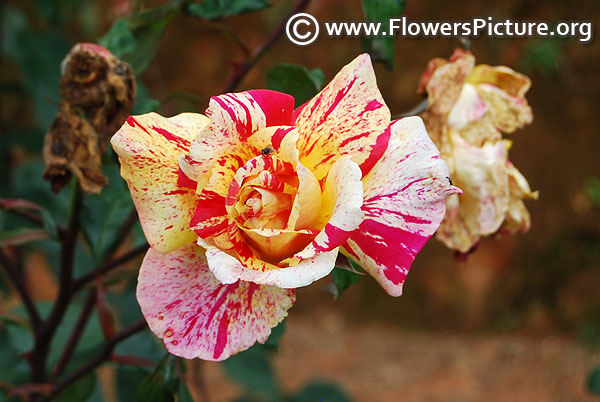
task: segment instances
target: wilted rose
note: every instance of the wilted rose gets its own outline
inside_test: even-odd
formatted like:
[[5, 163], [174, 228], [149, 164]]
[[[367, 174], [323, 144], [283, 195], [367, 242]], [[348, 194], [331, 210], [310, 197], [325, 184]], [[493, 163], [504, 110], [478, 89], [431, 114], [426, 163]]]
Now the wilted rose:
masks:
[[44, 178], [51, 182], [53, 191], [58, 192], [68, 183], [72, 175], [76, 176], [82, 189], [89, 193], [99, 193], [107, 181], [102, 171], [102, 157], [111, 136], [122, 124], [131, 111], [136, 93], [135, 79], [131, 66], [115, 57], [108, 49], [93, 43], [77, 43], [61, 63], [61, 101], [59, 110], [46, 136], [43, 153], [46, 167], [44, 173]]
[[454, 195], [447, 200], [447, 214], [439, 229], [437, 237], [450, 248], [465, 253], [474, 247], [482, 237], [498, 232], [511, 233], [528, 230], [530, 225], [529, 215], [522, 198], [537, 198], [537, 193], [531, 191], [526, 180], [508, 159], [509, 141], [503, 140], [502, 133], [511, 133], [532, 121], [533, 114], [524, 96], [531, 85], [529, 78], [503, 66], [475, 65], [474, 57], [469, 51], [456, 50], [449, 61], [433, 58], [421, 79], [419, 93], [428, 96], [429, 107], [422, 115], [430, 135], [440, 150], [442, 156], [448, 163], [451, 177], [454, 183], [464, 191], [461, 197]]

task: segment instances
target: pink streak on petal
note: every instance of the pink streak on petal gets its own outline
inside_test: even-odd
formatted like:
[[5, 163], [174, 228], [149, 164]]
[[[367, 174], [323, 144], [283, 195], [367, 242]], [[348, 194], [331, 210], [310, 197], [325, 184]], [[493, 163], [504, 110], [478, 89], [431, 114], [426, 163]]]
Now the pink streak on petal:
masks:
[[151, 128], [158, 133], [164, 136], [166, 140], [175, 143], [183, 152], [187, 152], [190, 148], [191, 142], [188, 140], [175, 135], [167, 130], [163, 128], [155, 126]]
[[293, 132], [294, 132], [295, 128], [291, 127], [289, 128], [281, 128], [276, 130], [273, 134], [271, 139], [272, 143], [271, 145], [273, 146], [275, 150], [279, 150], [280, 147], [283, 140], [288, 133]]
[[270, 90], [252, 90], [247, 91], [258, 104], [263, 111], [266, 117], [266, 126], [292, 125], [292, 115], [294, 108], [294, 98], [287, 94]]
[[361, 171], [363, 172], [363, 176], [366, 176], [377, 162], [381, 158], [388, 146], [391, 134], [389, 126], [385, 131], [378, 136], [375, 143], [370, 152], [368, 157], [360, 165]]
[[189, 359], [198, 357], [207, 360], [223, 360], [240, 351], [247, 349], [256, 342], [265, 342], [272, 328], [287, 315], [287, 309], [293, 305], [295, 298], [294, 291], [238, 281], [230, 285], [224, 285], [216, 280], [208, 269], [202, 248], [194, 244], [182, 248], [168, 254], [162, 254], [150, 248], [141, 266], [136, 295], [145, 318], [151, 330], [159, 337], [163, 339], [170, 353]]
[[390, 135], [386, 131], [390, 122], [390, 113], [378, 89], [373, 69], [368, 55], [361, 55], [343, 68], [319, 94], [294, 112], [296, 126], [299, 133], [298, 143], [299, 161], [310, 170], [321, 183], [330, 168], [342, 155], [350, 155], [360, 165], [364, 165], [361, 170], [366, 174], [385, 150]]
[[357, 231], [352, 234], [352, 241], [379, 266], [383, 267], [383, 273], [388, 280], [397, 285], [403, 282], [414, 259], [430, 236], [423, 236], [398, 228], [385, 225], [371, 219], [365, 219]]
[[302, 112], [303, 110], [311, 101], [309, 100], [295, 109], [292, 116], [292, 120], [294, 124], [295, 124], [299, 116]]
[[217, 193], [207, 191], [203, 191], [200, 196], [193, 216], [190, 222], [190, 226], [197, 235], [205, 239], [211, 236], [225, 232], [227, 229], [227, 212], [225, 208], [225, 198]]
[[228, 335], [227, 333], [230, 321], [228, 315], [226, 310], [219, 322], [219, 325], [217, 335], [216, 343], [213, 355], [213, 357], [216, 361], [222, 355], [226, 345], [227, 345]]
[[178, 160], [180, 155], [185, 152], [196, 132], [206, 126], [207, 118], [201, 115], [186, 113], [168, 119], [153, 113], [140, 116], [130, 116], [117, 133], [112, 137], [111, 142], [120, 159], [122, 177], [126, 180], [139, 216], [142, 228], [150, 245], [162, 252], [167, 252], [193, 241], [197, 238], [189, 228], [189, 222], [194, 212], [196, 201], [195, 187], [180, 176]]
[[446, 163], [439, 158], [439, 152], [430, 140], [421, 119], [416, 116], [395, 121], [391, 126], [391, 135], [388, 148], [382, 157], [362, 180], [365, 185], [365, 200], [363, 206], [365, 218], [357, 230], [353, 232], [342, 250], [351, 255], [362, 268], [377, 279], [384, 289], [393, 296], [399, 296], [402, 291], [402, 284], [415, 257], [425, 243], [437, 229], [445, 214], [445, 198], [460, 191], [448, 183], [448, 169]]
[[191, 189], [196, 190], [197, 186], [197, 182], [191, 179], [179, 168], [178, 173], [178, 180], [177, 182], [178, 186]]

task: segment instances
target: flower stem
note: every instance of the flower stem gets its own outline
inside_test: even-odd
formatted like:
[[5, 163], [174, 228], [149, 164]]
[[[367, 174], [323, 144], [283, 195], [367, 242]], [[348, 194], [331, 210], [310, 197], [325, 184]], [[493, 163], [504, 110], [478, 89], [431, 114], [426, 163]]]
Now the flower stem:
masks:
[[408, 111], [405, 112], [397, 115], [392, 116], [392, 120], [395, 120], [400, 118], [412, 116], [416, 116], [427, 110], [428, 106], [429, 106], [428, 99], [425, 99]]
[[0, 250], [0, 263], [5, 269], [8, 276], [13, 283], [23, 303], [31, 321], [34, 334], [38, 332], [41, 322], [42, 321], [38, 310], [28, 290], [21, 270], [16, 267], [8, 256], [4, 252], [3, 250]]
[[[14, 215], [25, 219], [39, 226], [44, 227], [44, 221], [42, 217], [36, 214], [26, 210], [6, 208], [0, 203], [0, 208]], [[56, 227], [59, 238], [63, 238], [66, 234], [66, 230], [63, 226], [57, 225]]]
[[79, 231], [79, 217], [83, 199], [83, 194], [78, 182], [74, 182], [74, 186], [69, 223], [66, 234], [62, 240], [61, 257], [61, 264], [59, 278], [59, 291], [57, 299], [53, 307], [47, 320], [42, 323], [36, 337], [33, 349], [30, 355], [30, 361], [32, 369], [31, 378], [33, 383], [40, 383], [44, 381], [46, 376], [46, 363], [50, 344], [55, 332], [61, 321], [67, 309], [73, 295], [72, 286], [74, 259], [77, 238]]
[[64, 378], [54, 384], [48, 395], [41, 399], [43, 401], [47, 401], [51, 400], [67, 387], [80, 379], [94, 370], [111, 357], [113, 349], [122, 341], [146, 328], [146, 322], [141, 318], [140, 320], [122, 330], [112, 337], [107, 340], [101, 352], [84, 365], [74, 371]]
[[95, 270], [80, 277], [73, 281], [73, 291], [77, 292], [98, 277], [103, 275], [120, 266], [130, 260], [141, 255], [147, 251], [150, 246], [146, 243], [145, 243], [127, 252], [121, 256], [111, 260], [107, 261]]
[[90, 290], [78, 319], [72, 333], [64, 350], [50, 377], [52, 379], [58, 377], [62, 374], [74, 352], [81, 336], [90, 318], [96, 299], [96, 294], [95, 290]]

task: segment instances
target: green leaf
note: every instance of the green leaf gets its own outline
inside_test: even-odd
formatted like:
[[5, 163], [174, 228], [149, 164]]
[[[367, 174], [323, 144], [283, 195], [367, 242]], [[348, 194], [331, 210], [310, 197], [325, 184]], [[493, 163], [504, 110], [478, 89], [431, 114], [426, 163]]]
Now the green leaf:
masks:
[[133, 356], [138, 357], [158, 363], [164, 355], [164, 345], [156, 339], [149, 331], [143, 331], [135, 335], [118, 344], [115, 350], [117, 354]]
[[207, 0], [201, 3], [190, 4], [187, 8], [188, 12], [199, 17], [210, 20], [249, 12], [261, 10], [271, 5], [267, 0]]
[[110, 50], [114, 55], [123, 60], [130, 63], [135, 73], [139, 74], [145, 70], [154, 56], [168, 24], [177, 13], [181, 5], [182, 1], [176, 0], [163, 5], [148, 9], [129, 18], [117, 20], [103, 37], [99, 39], [98, 43]]
[[600, 365], [598, 365], [589, 373], [587, 381], [587, 385], [589, 390], [593, 393], [597, 395], [600, 395]]
[[10, 383], [23, 383], [28, 380], [29, 370], [27, 362], [20, 355], [20, 351], [14, 346], [12, 342], [6, 326], [0, 325], [0, 378]]
[[156, 112], [160, 106], [160, 102], [158, 100], [150, 98], [141, 98], [143, 99], [137, 98], [132, 110], [132, 115], [138, 115], [147, 113], [152, 112]]
[[90, 373], [77, 381], [62, 391], [55, 400], [58, 402], [67, 402], [84, 401], [88, 400], [88, 398], [94, 391], [96, 383], [96, 377], [94, 373]]
[[93, 258], [97, 265], [102, 262], [109, 252], [118, 246], [119, 242], [125, 240], [119, 238], [119, 229], [132, 211], [134, 207], [128, 191], [123, 188], [109, 188], [104, 190], [101, 194], [85, 196], [81, 216], [81, 226], [85, 237], [91, 248]]
[[[70, 304], [61, 323], [58, 327], [51, 344], [48, 359], [48, 369], [52, 368], [58, 361], [79, 318], [82, 310], [82, 305], [81, 301], [77, 300]], [[104, 343], [104, 339], [96, 313], [92, 312], [85, 328], [74, 352], [73, 362], [78, 364], [84, 363], [95, 354]], [[31, 329], [22, 325], [17, 320], [13, 323], [7, 322], [6, 328], [11, 345], [20, 353], [25, 353], [31, 350], [33, 346], [33, 340]], [[53, 303], [45, 302], [37, 302], [36, 305], [42, 317], [46, 317], [49, 313]], [[25, 322], [28, 318], [26, 311], [23, 305], [19, 305], [10, 312], [18, 317], [22, 317]]]
[[599, 364], [596, 368], [591, 371], [588, 377], [587, 382], [588, 389], [593, 393], [597, 395], [600, 395], [600, 366]]
[[[91, 313], [86, 326], [75, 349], [72, 364], [67, 368], [66, 373], [77, 366], [86, 362], [96, 354], [104, 344], [104, 338], [96, 312]], [[58, 361], [79, 318], [83, 307], [81, 301], [76, 301], [71, 303], [60, 325], [57, 329], [55, 336], [52, 341], [50, 351], [48, 358], [48, 366], [53, 367]]]
[[118, 400], [124, 402], [135, 401], [137, 397], [137, 391], [144, 380], [153, 373], [150, 368], [119, 365], [117, 368], [117, 379], [116, 388], [118, 395]]
[[564, 39], [546, 38], [541, 39], [533, 39], [527, 42], [521, 59], [518, 64], [518, 70], [529, 75], [534, 72], [538, 72], [546, 76], [553, 76], [557, 75], [561, 65], [565, 58], [564, 53]]
[[[15, 166], [13, 172], [12, 181], [11, 198], [19, 198], [33, 201], [48, 212], [56, 223], [63, 223], [67, 220], [68, 208], [65, 207], [69, 205], [70, 195], [69, 191], [63, 191], [58, 194], [52, 194], [50, 184], [42, 178], [45, 167], [42, 160], [33, 159]], [[38, 150], [42, 148], [42, 141], [40, 141]], [[20, 217], [18, 221], [22, 221]]]
[[[59, 97], [60, 63], [67, 54], [71, 46], [58, 32], [54, 31], [35, 32], [29, 25], [27, 19], [19, 9], [8, 7], [2, 7], [0, 24], [2, 28], [2, 51], [6, 58], [14, 62], [18, 66], [24, 90], [24, 95], [32, 100], [36, 127], [43, 131], [47, 130], [53, 120], [58, 109], [57, 104]], [[41, 150], [43, 142], [43, 137], [39, 136], [36, 140]]]
[[47, 239], [49, 236], [47, 231], [42, 229], [21, 228], [18, 229], [0, 232], [0, 247], [15, 246], [26, 244], [35, 241], [43, 239]]
[[266, 72], [266, 82], [269, 89], [285, 93], [292, 95], [295, 99], [296, 106], [302, 105], [316, 95], [320, 90], [324, 80], [323, 72], [319, 69], [308, 70], [306, 67], [299, 65], [286, 63], [282, 63], [273, 67]]
[[590, 199], [596, 206], [600, 208], [600, 179], [595, 177], [591, 177], [586, 180], [584, 184], [585, 191]]
[[174, 365], [176, 361], [175, 355], [167, 354], [158, 365], [154, 372], [143, 380], [138, 388], [137, 397], [137, 402], [173, 402], [175, 399], [175, 393], [179, 385], [178, 379], [175, 374]]
[[[388, 19], [397, 17], [401, 15], [406, 4], [406, 0], [362, 0], [362, 3], [367, 22], [381, 23], [384, 30], [387, 29]], [[394, 49], [395, 37], [374, 37], [372, 38], [363, 38], [361, 42], [364, 50], [370, 54], [373, 60], [383, 62], [389, 70], [392, 70], [394, 65]]]
[[179, 389], [177, 394], [178, 396], [178, 402], [194, 402], [193, 398], [190, 393], [184, 381], [180, 381]]
[[360, 275], [345, 269], [335, 267], [332, 272], [332, 278], [335, 286], [334, 297], [335, 299], [339, 298], [344, 291], [348, 289], [351, 285], [355, 283], [360, 279]]
[[53, 238], [58, 238], [58, 233], [57, 226], [52, 216], [47, 210], [43, 209], [42, 210], [42, 214], [43, 224], [44, 228], [49, 235]]
[[268, 349], [262, 345], [258, 344], [247, 350], [237, 354], [224, 361], [223, 365], [228, 375], [247, 390], [267, 396], [274, 400], [279, 392], [279, 385], [274, 371], [270, 363]]
[[291, 402], [312, 402], [316, 401], [331, 402], [351, 402], [350, 398], [337, 385], [330, 383], [320, 381], [311, 383], [306, 386], [296, 395], [292, 397]]

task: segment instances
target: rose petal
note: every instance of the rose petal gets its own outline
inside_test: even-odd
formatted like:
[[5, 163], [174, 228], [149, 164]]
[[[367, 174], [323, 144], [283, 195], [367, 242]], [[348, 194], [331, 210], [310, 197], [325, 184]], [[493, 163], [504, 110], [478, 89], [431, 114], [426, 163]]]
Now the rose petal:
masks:
[[299, 182], [297, 192], [290, 213], [287, 226], [288, 229], [305, 229], [313, 227], [315, 222], [321, 213], [322, 197], [320, 185], [313, 174], [301, 164], [299, 162], [296, 166], [296, 170]]
[[448, 212], [437, 233], [437, 237], [450, 248], [464, 253], [469, 251], [479, 240], [481, 236], [495, 233], [498, 229], [503, 220], [508, 207], [509, 194], [508, 177], [505, 167], [507, 155], [507, 146], [505, 142], [487, 143], [480, 147], [469, 145], [459, 135], [452, 135], [451, 139], [453, 148], [452, 153], [448, 160], [453, 182], [464, 191], [460, 199], [452, 198], [448, 200]]
[[278, 261], [297, 251], [302, 250], [316, 235], [316, 231], [308, 230], [297, 230], [275, 229], [264, 228], [260, 229], [250, 229], [240, 228], [248, 237], [251, 243], [256, 249], [260, 250], [261, 256], [272, 261]]
[[[261, 149], [273, 143], [277, 153], [276, 167], [281, 166], [280, 159], [297, 162], [297, 151], [295, 147], [297, 132], [294, 127], [282, 126], [260, 129], [252, 134], [244, 144], [233, 146], [223, 155], [215, 159], [212, 167], [204, 176], [203, 182], [198, 184], [199, 189], [198, 202], [190, 225], [198, 235], [205, 239], [210, 238], [223, 249], [231, 249], [233, 246], [227, 234], [228, 226], [228, 215], [225, 207], [227, 195], [233, 180], [238, 185], [234, 190], [231, 200], [235, 201], [240, 187], [238, 182], [234, 179], [239, 170], [245, 165], [247, 161], [261, 154]], [[252, 173], [268, 173], [263, 168], [268, 167], [262, 162], [272, 159], [259, 157], [255, 159], [261, 161], [260, 166], [256, 166]], [[275, 179], [267, 183], [260, 183], [265, 186], [269, 184], [274, 185]], [[243, 173], [239, 173], [238, 181], [242, 180]], [[287, 170], [291, 172], [294, 166], [289, 165]], [[259, 176], [257, 180], [265, 180], [265, 176]]]
[[194, 241], [196, 236], [189, 228], [189, 222], [195, 210], [196, 199], [195, 190], [178, 186], [178, 156], [188, 151], [191, 142], [209, 120], [204, 116], [199, 114], [185, 113], [168, 119], [152, 112], [142, 116], [130, 117], [117, 133], [112, 137], [111, 142], [121, 162], [121, 175], [127, 182], [140, 219], [141, 225], [150, 245], [161, 252], [168, 252]]
[[338, 253], [338, 249], [318, 254], [312, 258], [301, 261], [298, 265], [292, 267], [280, 268], [259, 260], [252, 260], [257, 264], [262, 264], [266, 266], [262, 271], [258, 266], [254, 268], [247, 268], [237, 259], [200, 239], [197, 243], [206, 248], [206, 256], [210, 270], [221, 283], [226, 284], [234, 283], [238, 280], [247, 281], [262, 285], [269, 285], [281, 288], [288, 289], [306, 286], [317, 280], [326, 276], [333, 270]]
[[492, 66], [481, 64], [474, 67], [471, 73], [467, 79], [467, 82], [478, 86], [481, 84], [489, 84], [498, 88], [512, 97], [523, 98], [531, 86], [531, 81], [528, 77], [505, 66]]
[[511, 133], [533, 121], [533, 113], [531, 108], [525, 98], [514, 97], [505, 92], [501, 89], [492, 85], [486, 84], [481, 84], [477, 86], [478, 92], [488, 107], [491, 118], [496, 128], [505, 133]]
[[529, 230], [531, 224], [530, 219], [530, 215], [523, 201], [524, 198], [533, 199], [538, 199], [538, 191], [531, 191], [530, 187], [526, 179], [509, 160], [506, 165], [509, 178], [509, 186], [510, 196], [508, 208], [505, 218], [499, 232], [511, 233], [525, 232]]
[[491, 111], [486, 104], [475, 86], [466, 82], [462, 89], [461, 93], [454, 106], [448, 115], [447, 121], [449, 128], [455, 130], [468, 143], [472, 145], [481, 146], [488, 141], [499, 141], [501, 138], [501, 134], [496, 128]]
[[207, 175], [208, 178], [199, 190], [197, 201], [194, 214], [189, 224], [196, 234], [203, 238], [212, 238], [215, 243], [226, 249], [233, 247], [227, 235], [228, 219], [227, 212], [225, 206], [225, 201], [231, 181], [240, 167], [244, 165], [245, 161], [237, 152], [224, 155], [217, 159], [211, 170]]
[[276, 154], [278, 158], [295, 165], [298, 161], [298, 151], [296, 147], [296, 143], [298, 138], [298, 132], [295, 127], [287, 126], [272, 126], [258, 131], [248, 138], [247, 142], [249, 145], [261, 150], [261, 153], [266, 148], [272, 147], [272, 151]]
[[456, 130], [460, 130], [470, 123], [481, 119], [487, 111], [486, 105], [474, 85], [465, 83], [455, 104], [448, 115], [448, 123], [450, 127]]
[[386, 129], [390, 120], [390, 113], [377, 87], [375, 75], [368, 55], [363, 54], [343, 68], [325, 88], [299, 110], [295, 124], [300, 134], [298, 148], [300, 152], [300, 162], [305, 166], [321, 181], [339, 157], [346, 154], [351, 155], [366, 174], [383, 153], [389, 139], [389, 133]]
[[291, 124], [291, 120], [294, 100], [289, 95], [273, 91], [261, 90], [236, 93], [229, 93], [211, 98], [206, 114], [210, 119], [210, 124], [205, 127], [198, 141], [194, 141], [188, 155], [180, 160], [181, 168], [188, 177], [199, 183], [199, 188], [203, 188], [206, 173], [210, 170], [218, 158], [227, 154], [235, 153], [243, 157], [246, 161], [259, 154], [262, 149], [249, 146], [246, 141], [254, 132], [271, 125]]
[[256, 342], [264, 343], [268, 337], [272, 328], [285, 318], [288, 310], [294, 303], [295, 295], [293, 291], [241, 281], [226, 285], [219, 283], [208, 269], [203, 250], [194, 243], [167, 254], [160, 253], [153, 249], [149, 250], [143, 262], [138, 279], [137, 298], [149, 327], [158, 337], [162, 338], [168, 351], [173, 354], [189, 359], [198, 357], [207, 360], [223, 360], [234, 354], [250, 347]]
[[450, 62], [441, 66], [434, 71], [426, 87], [428, 95], [429, 109], [436, 114], [445, 115], [450, 112], [461, 93], [464, 82], [473, 69], [475, 61], [474, 57], [470, 52], [462, 51], [456, 51], [451, 58]]
[[492, 118], [497, 128], [504, 133], [511, 133], [529, 123], [533, 120], [533, 113], [525, 98], [525, 94], [529, 89], [531, 85], [531, 80], [526, 76], [504, 66], [497, 66], [493, 67], [488, 65], [482, 64], [475, 67], [467, 79], [467, 82], [475, 86], [488, 107]]
[[[309, 246], [294, 255], [294, 259], [301, 260], [314, 257], [317, 253], [331, 251], [344, 243], [355, 229], [359, 227], [365, 215], [361, 209], [363, 202], [363, 192], [362, 173], [358, 165], [348, 156], [342, 156], [334, 165], [328, 174], [322, 196], [321, 213], [317, 227], [323, 228]], [[289, 262], [293, 264], [298, 262]]]
[[437, 229], [444, 216], [445, 210], [445, 199], [450, 195], [461, 191], [450, 185], [448, 177], [448, 167], [440, 157], [438, 151], [429, 138], [422, 121], [419, 117], [408, 117], [396, 121], [391, 126], [392, 136], [386, 153], [363, 180], [365, 191], [363, 209], [365, 213], [364, 221], [357, 230], [353, 232], [342, 250], [377, 280], [389, 295], [398, 296], [402, 293], [402, 285], [415, 257], [425, 243]]

